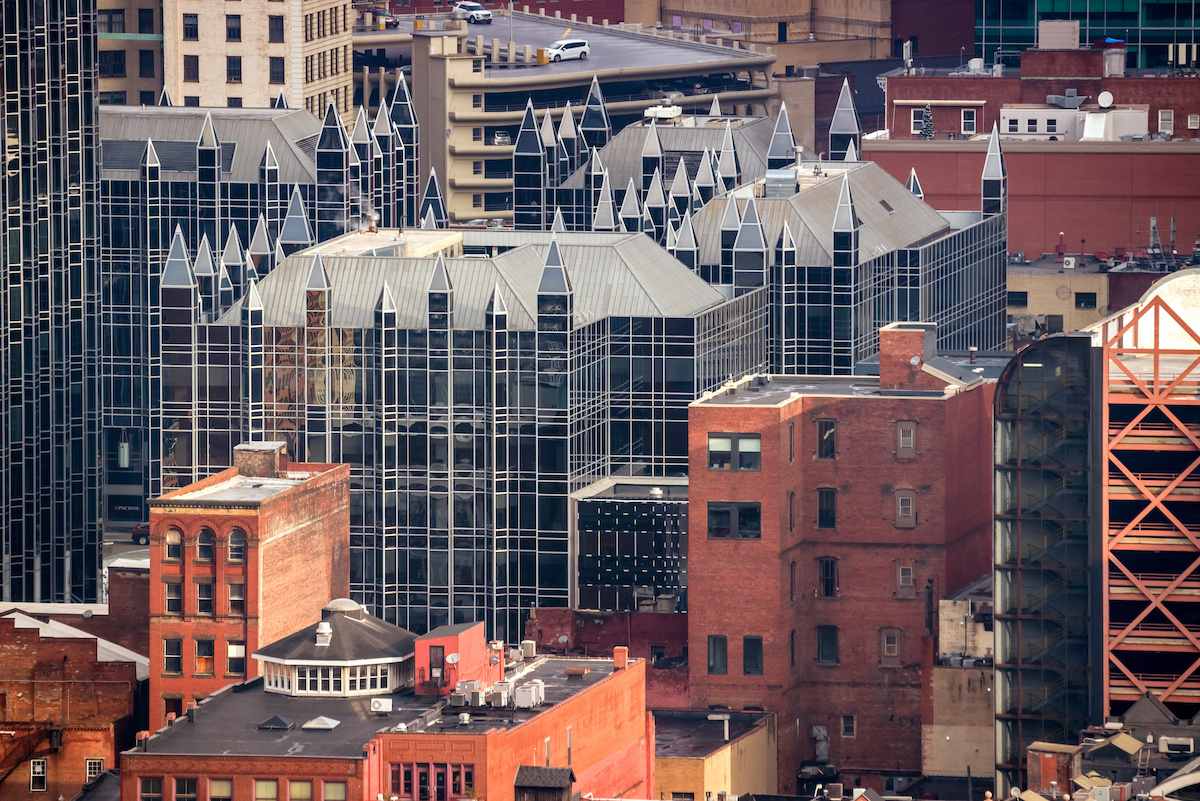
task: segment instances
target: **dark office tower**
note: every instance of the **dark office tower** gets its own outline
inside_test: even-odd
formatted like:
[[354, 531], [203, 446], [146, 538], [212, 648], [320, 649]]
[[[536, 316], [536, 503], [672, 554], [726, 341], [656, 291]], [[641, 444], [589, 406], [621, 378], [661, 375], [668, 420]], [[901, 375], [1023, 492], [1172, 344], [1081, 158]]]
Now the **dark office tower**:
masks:
[[706, 204], [713, 198], [717, 182], [717, 178], [713, 169], [712, 158], [708, 148], [703, 151], [694, 181], [694, 186], [702, 202]]
[[404, 227], [416, 227], [420, 219], [418, 204], [420, 198], [418, 158], [419, 154], [419, 126], [409, 89], [406, 80], [398, 80], [393, 94], [389, 101], [391, 119], [395, 126], [396, 132], [403, 147], [403, 177]]
[[648, 213], [654, 224], [654, 237], [660, 244], [665, 241], [667, 218], [667, 210], [668, 202], [663, 187], [660, 173], [655, 169], [645, 195], [644, 208]]
[[[293, 190], [289, 203], [287, 213], [277, 239], [277, 246], [285, 256], [312, 245], [314, 240], [300, 191], [300, 186], [296, 185]], [[277, 256], [276, 267], [282, 261], [282, 257]]]
[[724, 212], [720, 224], [720, 274], [706, 279], [713, 283], [733, 284], [734, 245], [741, 226], [740, 214], [734, 196], [730, 195], [726, 197]]
[[583, 138], [585, 147], [589, 149], [603, 148], [612, 136], [612, 129], [598, 80], [594, 75], [593, 80], [580, 121], [578, 129]]
[[445, 228], [448, 223], [448, 217], [437, 177], [436, 170], [431, 168], [429, 177], [421, 200], [420, 211], [422, 227], [426, 227], [424, 224], [427, 217], [432, 217], [436, 228]]
[[397, 175], [396, 145], [399, 138], [394, 135], [394, 128], [388, 115], [387, 103], [384, 99], [379, 108], [371, 130], [375, 145], [375, 171], [376, 177], [372, 201], [374, 211], [378, 216], [377, 225], [386, 228], [401, 227], [402, 211], [396, 207], [402, 205], [402, 181]]
[[161, 455], [161, 485], [164, 489], [185, 486], [193, 481], [197, 454], [195, 425], [198, 419], [198, 407], [194, 393], [194, 374], [190, 366], [195, 362], [201, 323], [201, 299], [181, 229], [176, 227], [159, 284], [158, 303], [162, 320], [158, 356], [161, 367], [161, 379], [156, 397], [151, 400], [161, 411], [161, 424], [149, 433], [160, 440], [157, 450]]
[[768, 248], [754, 198], [750, 197], [746, 203], [733, 248], [735, 297], [767, 284]]
[[[851, 194], [848, 174], [843, 174], [837, 205], [833, 221], [833, 265], [835, 269], [856, 267], [859, 262], [859, 235], [860, 225]], [[850, 287], [854, 284], [851, 280], [838, 281], [835, 274], [835, 285]]]
[[364, 108], [360, 107], [357, 114], [354, 128], [351, 138], [351, 145], [359, 164], [357, 180], [358, 197], [360, 209], [360, 224], [371, 224], [379, 213], [376, 203], [376, 192], [375, 181], [377, 170], [381, 165], [378, 159], [376, 140], [372, 133]]
[[98, 316], [98, 220], [95, 1], [9, 0], [0, 6], [0, 34], [4, 43], [3, 59], [0, 158], [5, 173], [0, 186], [0, 247], [4, 247], [0, 345], [4, 382], [0, 412], [5, 433], [0, 439], [0, 590], [4, 601], [93, 602], [100, 600], [99, 447]]
[[219, 316], [232, 306], [235, 300], [235, 290], [229, 273], [223, 263], [218, 266], [217, 275], [218, 296], [217, 307], [213, 316]]
[[772, 365], [786, 365], [786, 372], [795, 373], [796, 355], [795, 342], [804, 335], [805, 311], [800, 293], [797, 273], [798, 256], [795, 241], [789, 222], [785, 219], [776, 247], [774, 260], [771, 266], [769, 338], [769, 360]]
[[559, 173], [559, 154], [557, 148], [558, 143], [550, 113], [548, 108], [544, 113], [539, 133], [541, 143], [545, 153], [546, 165], [546, 186], [550, 188], [558, 186], [564, 176]]
[[690, 207], [692, 192], [691, 186], [684, 161], [681, 155], [670, 188], [669, 197], [674, 209], [681, 216], [690, 211]]
[[263, 385], [265, 360], [263, 304], [255, 281], [248, 285], [241, 307], [241, 385], [246, 391], [240, 394], [242, 417], [248, 441], [262, 441], [265, 426]]
[[734, 144], [731, 126], [727, 120], [725, 133], [717, 160], [717, 174], [723, 185], [723, 191], [731, 191], [740, 181], [740, 168]]
[[266, 232], [272, 237], [277, 237], [284, 218], [285, 200], [285, 187], [280, 183], [279, 162], [269, 139], [265, 145], [259, 169], [259, 189], [262, 205], [262, 216], [267, 226]]
[[619, 209], [618, 215], [624, 230], [630, 232], [641, 230], [642, 212], [639, 201], [639, 196], [631, 176]]
[[315, 208], [315, 224], [317, 241], [323, 241], [346, 232], [352, 218], [351, 201], [348, 190], [351, 185], [350, 158], [350, 145], [335, 106], [331, 103], [327, 109], [316, 149], [317, 194]]
[[662, 147], [654, 118], [652, 117], [646, 129], [646, 135], [642, 150], [641, 159], [642, 168], [641, 173], [641, 189], [644, 194], [649, 190], [653, 174], [657, 172], [661, 173], [665, 170]]
[[580, 165], [580, 143], [570, 102], [568, 101], [564, 109], [558, 130], [558, 138], [561, 144], [567, 160], [567, 166], [560, 168], [560, 174], [565, 178], [573, 173]]
[[998, 133], [994, 125], [990, 139], [982, 175], [982, 210], [984, 217], [1007, 213], [1007, 173], [1000, 147]]
[[260, 214], [256, 223], [252, 237], [246, 249], [248, 260], [259, 277], [265, 276], [270, 271], [272, 250], [264, 216]]
[[676, 239], [674, 253], [676, 259], [695, 272], [698, 261], [698, 244], [694, 232], [690, 213], [684, 216]]
[[531, 100], [527, 100], [524, 116], [514, 145], [513, 156], [513, 188], [514, 228], [518, 230], [544, 230], [545, 216], [551, 205], [545, 202], [546, 184], [546, 153], [542, 145]]
[[330, 393], [333, 386], [330, 381], [331, 373], [335, 369], [331, 362], [330, 311], [332, 307], [332, 286], [319, 251], [314, 252], [304, 290], [305, 303], [304, 326], [307, 359], [306, 376], [312, 397], [306, 409], [305, 426], [305, 446], [308, 458], [318, 462], [330, 461], [330, 434], [325, 418], [329, 406], [334, 400]]
[[236, 227], [230, 226], [225, 245], [221, 252], [220, 263], [228, 273], [233, 284], [236, 297], [241, 297], [247, 287], [246, 261]]
[[208, 237], [205, 233], [201, 238], [196, 257], [191, 267], [191, 272], [196, 282], [202, 319], [207, 322], [216, 317], [216, 310], [219, 304], [218, 295], [219, 290], [217, 268], [212, 256]]
[[795, 142], [785, 104], [781, 104], [780, 111], [768, 150], [767, 157], [767, 169], [779, 169], [796, 162]]
[[607, 171], [604, 174], [598, 204], [591, 225], [591, 231], [609, 231], [616, 232], [619, 228], [619, 222], [617, 218], [615, 206], [613, 201], [612, 192]]
[[910, 175], [906, 183], [906, 188], [916, 197], [922, 200], [924, 199], [922, 187], [921, 186], [914, 167], [910, 170]]
[[845, 161], [846, 153], [851, 143], [854, 144], [856, 153], [860, 148], [861, 128], [849, 84], [845, 78], [829, 129], [830, 161]]
[[222, 152], [221, 143], [216, 134], [211, 115], [206, 115], [197, 144], [196, 154], [197, 178], [197, 227], [193, 235], [200, 236], [208, 235], [210, 243], [219, 243], [222, 229]]

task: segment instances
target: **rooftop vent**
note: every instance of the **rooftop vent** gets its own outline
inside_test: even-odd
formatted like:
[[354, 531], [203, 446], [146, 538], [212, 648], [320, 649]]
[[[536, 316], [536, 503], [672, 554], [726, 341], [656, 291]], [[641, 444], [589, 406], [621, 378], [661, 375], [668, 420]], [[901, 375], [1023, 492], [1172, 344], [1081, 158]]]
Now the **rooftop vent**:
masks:
[[316, 633], [316, 644], [318, 647], [329, 646], [331, 641], [332, 633], [332, 629], [329, 623], [324, 620], [317, 624]]
[[278, 715], [275, 715], [256, 726], [258, 730], [270, 731], [275, 730], [284, 731], [293, 729], [295, 725], [294, 721]]
[[304, 730], [320, 730], [331, 731], [339, 725], [341, 721], [324, 716], [318, 716], [305, 723], [301, 728]]

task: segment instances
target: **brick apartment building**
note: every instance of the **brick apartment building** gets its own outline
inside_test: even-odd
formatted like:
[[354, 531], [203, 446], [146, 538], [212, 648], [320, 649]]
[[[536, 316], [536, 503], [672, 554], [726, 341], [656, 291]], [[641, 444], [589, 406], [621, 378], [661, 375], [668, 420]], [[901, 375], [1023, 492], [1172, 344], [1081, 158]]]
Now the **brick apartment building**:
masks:
[[132, 744], [145, 712], [145, 683], [149, 672], [146, 659], [124, 648], [57, 621], [39, 619], [15, 610], [0, 617], [0, 721], [0, 800], [74, 797], [87, 782], [117, 764], [117, 755]]
[[[267, 664], [263, 677], [220, 690], [122, 756], [122, 797], [304, 799], [315, 801], [370, 801], [382, 794], [408, 801], [455, 801], [466, 798], [512, 801], [515, 777], [520, 766], [564, 768], [575, 773], [575, 792], [603, 797], [647, 797], [653, 786], [654, 726], [645, 706], [645, 661], [629, 659], [623, 647], [604, 659], [546, 657], [521, 648], [512, 654], [479, 641], [482, 625], [451, 626], [423, 638], [371, 615], [355, 602], [341, 598], [328, 604], [318, 622], [254, 653]], [[424, 692], [419, 668], [437, 662], [439, 646], [460, 657], [445, 664], [477, 676], [470, 687], [455, 682], [449, 696]]]
[[150, 725], [157, 728], [170, 714], [180, 715], [188, 705], [225, 686], [255, 676], [256, 664], [246, 658], [262, 643], [272, 641], [317, 619], [329, 598], [349, 595], [349, 467], [345, 465], [289, 463], [283, 442], [253, 442], [236, 446], [234, 467], [151, 501]]
[[689, 585], [689, 677], [691, 707], [775, 711], [779, 716], [779, 791], [796, 791], [798, 768], [826, 776], [834, 765], [847, 783], [890, 791], [921, 774], [922, 669], [935, 600], [988, 573], [990, 568], [991, 400], [994, 385], [972, 370], [937, 356], [932, 324], [896, 322], [881, 329], [879, 376], [746, 378], [692, 404], [689, 425], [691, 459]]

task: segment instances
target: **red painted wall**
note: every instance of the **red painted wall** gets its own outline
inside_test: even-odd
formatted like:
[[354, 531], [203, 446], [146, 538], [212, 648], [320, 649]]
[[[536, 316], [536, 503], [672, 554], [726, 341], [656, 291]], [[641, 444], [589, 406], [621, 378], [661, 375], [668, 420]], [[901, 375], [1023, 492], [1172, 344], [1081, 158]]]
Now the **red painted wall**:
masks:
[[[453, 691], [457, 681], [480, 680], [485, 688], [503, 679], [503, 663], [505, 656], [502, 649], [492, 649], [486, 640], [484, 623], [480, 622], [470, 628], [455, 635], [439, 636], [423, 635], [416, 640], [414, 659], [415, 674], [418, 682], [430, 675], [430, 647], [440, 645], [444, 648], [443, 656], [447, 657], [457, 653], [460, 659], [454, 664], [447, 663], [443, 665], [445, 684], [439, 688], [439, 694], [446, 695]], [[490, 659], [497, 656], [497, 662], [493, 665]]]

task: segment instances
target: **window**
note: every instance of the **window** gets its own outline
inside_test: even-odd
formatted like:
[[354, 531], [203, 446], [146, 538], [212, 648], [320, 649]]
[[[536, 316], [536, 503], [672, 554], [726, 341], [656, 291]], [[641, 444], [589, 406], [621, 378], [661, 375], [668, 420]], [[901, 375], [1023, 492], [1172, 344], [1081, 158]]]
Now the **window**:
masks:
[[184, 40], [198, 40], [199, 27], [197, 14], [189, 14], [185, 13], [183, 16], [183, 36]]
[[483, 208], [483, 198], [482, 194], [472, 194], [472, 202], [473, 208]]
[[896, 628], [882, 628], [880, 634], [880, 666], [901, 667], [900, 644], [900, 630]]
[[289, 781], [288, 794], [289, 801], [311, 801], [312, 797], [312, 782], [308, 780], [293, 780]]
[[835, 664], [839, 662], [838, 636], [838, 627], [825, 625], [817, 627], [817, 662], [825, 664]]
[[1158, 131], [1171, 136], [1174, 132], [1174, 113], [1173, 109], [1160, 109], [1158, 113]]
[[917, 134], [921, 133], [923, 125], [923, 108], [912, 108], [910, 113], [911, 123], [910, 129], [912, 134]]
[[976, 134], [976, 108], [961, 109], [961, 133], [971, 135]]
[[1008, 291], [1007, 296], [1007, 305], [1011, 307], [1020, 308], [1028, 308], [1028, 291]]
[[190, 96], [184, 95], [184, 107], [197, 107], [200, 105], [199, 100], [200, 100], [199, 96]]
[[125, 50], [113, 50], [111, 51], [100, 51], [98, 57], [99, 77], [104, 78], [110, 78], [125, 77], [126, 73], [125, 62]]
[[757, 434], [708, 434], [709, 470], [738, 470], [757, 471], [761, 469], [761, 436]]
[[213, 561], [214, 557], [214, 534], [212, 530], [207, 528], [202, 528], [199, 533], [197, 539], [197, 560], [209, 562]]
[[897, 563], [897, 583], [896, 598], [916, 598], [914, 579], [914, 569], [911, 564]]
[[182, 639], [174, 638], [169, 639], [164, 639], [164, 661], [163, 672], [169, 674], [182, 674]]
[[856, 736], [856, 723], [855, 716], [851, 715], [843, 715], [841, 719], [841, 732], [843, 737], [852, 738]]
[[1195, 130], [1200, 129], [1200, 114], [1188, 114], [1188, 128], [1191, 130]]
[[897, 458], [915, 458], [917, 455], [915, 447], [915, 441], [916, 423], [913, 421], [898, 421], [897, 426]]
[[763, 638], [759, 636], [743, 636], [743, 675], [763, 675]]
[[[324, 794], [325, 801], [346, 801], [346, 783], [341, 781], [325, 781], [324, 786], [325, 791]], [[473, 786], [473, 782], [468, 786]]]
[[791, 630], [789, 637], [790, 666], [794, 669], [797, 665], [796, 642], [796, 630]]
[[227, 664], [226, 675], [240, 676], [245, 674], [246, 662], [245, 643], [238, 641], [231, 641], [226, 644], [227, 654]]
[[197, 589], [197, 602], [196, 613], [202, 615], [212, 615], [214, 612], [214, 592], [212, 583], [201, 583], [196, 585]]
[[228, 614], [235, 616], [244, 616], [246, 612], [245, 595], [245, 584], [228, 584]]
[[281, 43], [285, 41], [284, 17], [280, 15], [270, 15], [268, 18], [269, 38], [269, 42], [274, 43]]
[[817, 449], [816, 458], [827, 460], [836, 458], [836, 420], [817, 420]]
[[103, 771], [103, 759], [87, 759], [85, 762], [86, 782], [90, 782], [99, 776]]
[[47, 759], [32, 759], [30, 762], [30, 791], [39, 792], [43, 792], [47, 790]]
[[761, 539], [761, 503], [752, 503], [708, 502], [708, 539]]
[[243, 105], [243, 99], [240, 97], [231, 97], [233, 96], [227, 98], [227, 107], [232, 108], [241, 108]]
[[837, 519], [836, 509], [837, 491], [831, 488], [822, 488], [817, 490], [818, 498], [818, 505], [817, 528], [822, 529], [836, 529]]
[[125, 105], [126, 101], [126, 92], [122, 91], [107, 91], [103, 92], [99, 92], [98, 105]]
[[479, 142], [483, 140], [483, 128], [477, 127], [472, 128], [472, 141]]
[[200, 675], [213, 675], [215, 671], [215, 644], [213, 640], [195, 640], [195, 674]]
[[155, 96], [155, 92], [143, 90], [139, 92], [139, 102], [141, 105], [152, 106], [156, 104]]
[[1074, 296], [1076, 309], [1097, 309], [1097, 293], [1093, 292], [1076, 292]]
[[797, 573], [797, 566], [795, 561], [791, 561], [789, 569], [789, 600], [794, 603], [796, 599]]
[[1038, 120], [1035, 118], [1028, 118], [1027, 121], [1027, 133], [1036, 133], [1038, 130]]
[[896, 519], [895, 526], [902, 528], [911, 528], [916, 526], [917, 520], [915, 510], [915, 492], [911, 490], [901, 490], [896, 492]]
[[283, 57], [269, 57], [269, 80], [271, 84], [283, 84], [285, 81], [285, 61]]
[[483, 107], [483, 101], [482, 94], [472, 94], [472, 107], [478, 109]]
[[124, 10], [97, 10], [97, 33], [103, 34], [107, 33], [120, 34], [125, 33]]
[[234, 14], [226, 14], [226, 37], [227, 41], [241, 41], [242, 37], [241, 26], [241, 16]]
[[242, 83], [242, 60], [240, 56], [226, 56], [227, 79], [227, 83]]
[[229, 562], [241, 562], [245, 560], [246, 537], [245, 532], [239, 529], [234, 529], [229, 533], [228, 544], [228, 558]]
[[838, 579], [837, 559], [832, 557], [821, 557], [816, 559], [817, 577], [817, 598], [837, 598], [839, 586]]
[[165, 612], [168, 614], [181, 614], [183, 610], [182, 607], [182, 584], [178, 581], [171, 581], [164, 584], [165, 592]]
[[789, 422], [788, 441], [789, 463], [794, 463], [795, 447], [795, 422]]
[[709, 635], [708, 640], [708, 675], [727, 675], [727, 638], [722, 635]]
[[1054, 118], [1049, 118], [1046, 122], [1046, 127], [1047, 133], [1057, 133], [1057, 120]]
[[795, 525], [795, 491], [789, 491], [787, 497], [788, 525], [789, 531], [794, 531]]
[[155, 54], [153, 50], [139, 50], [139, 77], [144, 78], [151, 78], [155, 77]]
[[175, 778], [175, 801], [196, 801], [198, 781], [194, 778]]
[[255, 801], [277, 801], [278, 797], [278, 782], [275, 780], [255, 780]]
[[1016, 117], [1008, 119], [1008, 132], [1013, 133], [1019, 132], [1019, 121]]
[[140, 801], [162, 801], [162, 778], [158, 777], [144, 777], [140, 779], [139, 795]]
[[154, 24], [154, 9], [150, 8], [140, 8], [138, 11], [138, 32], [142, 34], [151, 34], [155, 33]]
[[184, 82], [199, 82], [199, 60], [198, 56], [192, 55], [185, 55], [183, 58], [183, 78]]
[[232, 779], [209, 779], [209, 801], [232, 801]]

